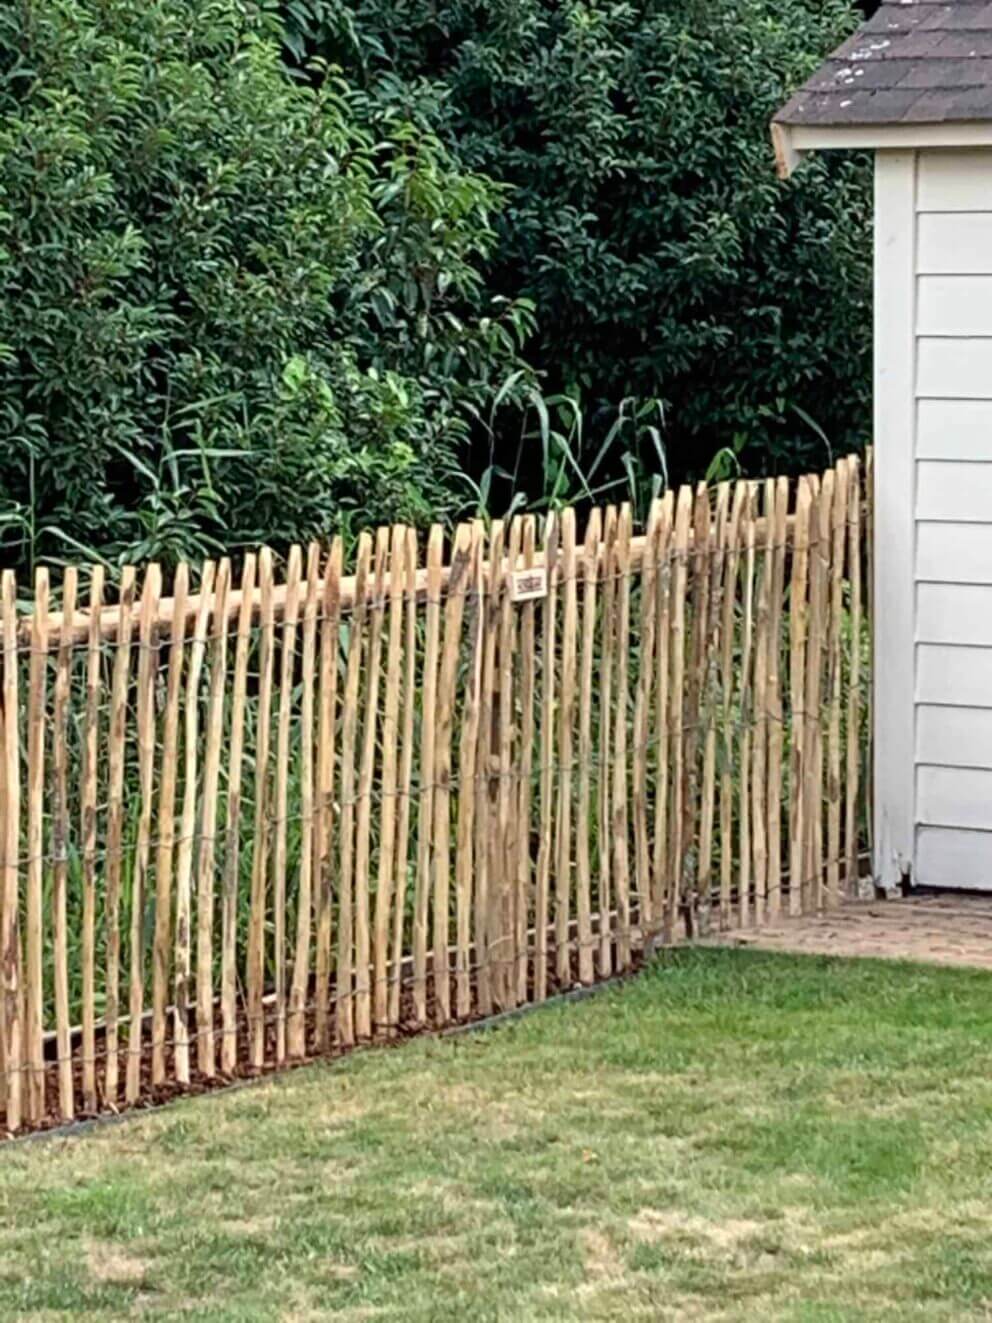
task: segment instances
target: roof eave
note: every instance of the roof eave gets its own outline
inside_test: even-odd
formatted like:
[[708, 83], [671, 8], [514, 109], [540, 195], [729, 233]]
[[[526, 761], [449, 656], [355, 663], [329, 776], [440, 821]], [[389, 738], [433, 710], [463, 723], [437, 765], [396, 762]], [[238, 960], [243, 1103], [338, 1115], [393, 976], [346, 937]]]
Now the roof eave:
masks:
[[924, 123], [820, 125], [788, 124], [775, 119], [770, 126], [778, 174], [782, 178], [789, 178], [806, 155], [813, 151], [838, 149], [857, 150], [902, 150], [924, 148], [992, 148], [992, 121], [965, 121], [928, 124]]

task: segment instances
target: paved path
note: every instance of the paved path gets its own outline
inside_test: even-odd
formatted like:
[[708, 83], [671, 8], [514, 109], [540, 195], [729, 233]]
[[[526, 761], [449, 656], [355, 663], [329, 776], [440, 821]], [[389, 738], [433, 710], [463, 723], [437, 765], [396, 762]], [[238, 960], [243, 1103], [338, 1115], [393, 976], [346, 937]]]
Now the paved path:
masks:
[[836, 913], [803, 919], [788, 919], [758, 931], [731, 931], [706, 939], [706, 944], [741, 946], [802, 953], [912, 960], [940, 964], [970, 966], [992, 970], [992, 896], [965, 896], [944, 894], [865, 902], [852, 902]]

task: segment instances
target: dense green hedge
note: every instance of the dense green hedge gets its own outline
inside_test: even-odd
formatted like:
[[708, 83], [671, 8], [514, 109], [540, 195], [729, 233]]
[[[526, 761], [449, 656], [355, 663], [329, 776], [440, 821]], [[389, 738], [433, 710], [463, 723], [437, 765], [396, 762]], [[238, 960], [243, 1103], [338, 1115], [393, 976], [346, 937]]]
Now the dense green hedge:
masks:
[[497, 224], [499, 242], [486, 266], [490, 280], [504, 295], [534, 300], [540, 329], [529, 349], [549, 388], [579, 391], [600, 433], [625, 397], [662, 397], [670, 464], [677, 473], [699, 472], [721, 445], [741, 446], [752, 470], [818, 464], [825, 454], [816, 426], [840, 448], [866, 439], [869, 341], [870, 190], [866, 161], [841, 159], [811, 163], [793, 183], [775, 180], [767, 123], [777, 107], [861, 18], [851, 0], [360, 0], [290, 0], [287, 9], [294, 58], [316, 52], [335, 61], [384, 103], [413, 109], [440, 130], [466, 167], [515, 186]]
[[432, 135], [326, 78], [317, 89], [292, 79], [283, 64], [278, 10], [228, 0], [15, 0], [0, 9], [0, 517], [5, 563], [76, 556], [81, 548], [112, 558], [179, 557], [268, 540], [278, 545], [348, 523], [445, 515], [459, 493], [453, 470], [469, 424], [466, 404], [482, 408], [507, 377], [523, 390], [515, 349], [529, 322], [526, 308], [492, 303], [477, 268], [493, 245], [490, 217], [500, 190], [460, 168]]
[[652, 474], [699, 475], [724, 446], [755, 471], [818, 464], [827, 441], [841, 447], [865, 439], [869, 333], [869, 193], [866, 163], [849, 159], [812, 162], [794, 183], [775, 180], [766, 124], [775, 106], [855, 20], [851, 0], [490, 0], [12, 0], [0, 9], [0, 545], [6, 564], [98, 554], [110, 560], [196, 556], [267, 539], [277, 545], [359, 522], [445, 517], [471, 498], [502, 511], [512, 500], [559, 499], [622, 474], [643, 495]]

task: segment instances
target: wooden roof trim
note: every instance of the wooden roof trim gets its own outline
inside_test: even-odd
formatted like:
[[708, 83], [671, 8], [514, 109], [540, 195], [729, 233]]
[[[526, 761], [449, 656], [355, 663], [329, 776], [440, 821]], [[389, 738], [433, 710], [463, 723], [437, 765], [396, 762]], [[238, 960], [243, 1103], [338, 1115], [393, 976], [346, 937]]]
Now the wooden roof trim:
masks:
[[812, 151], [837, 149], [858, 150], [905, 150], [935, 148], [992, 148], [992, 122], [974, 121], [961, 123], [828, 126], [793, 126], [775, 122], [770, 127], [778, 172], [781, 178], [790, 177], [804, 157]]

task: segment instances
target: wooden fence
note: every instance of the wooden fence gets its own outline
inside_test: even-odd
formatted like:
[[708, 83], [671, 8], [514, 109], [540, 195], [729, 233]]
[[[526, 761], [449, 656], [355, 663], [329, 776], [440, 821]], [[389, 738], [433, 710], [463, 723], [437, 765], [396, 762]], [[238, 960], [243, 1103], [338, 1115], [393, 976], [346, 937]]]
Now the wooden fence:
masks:
[[358, 538], [353, 572], [345, 577], [341, 544], [292, 551], [279, 569], [270, 550], [246, 557], [236, 586], [228, 562], [204, 564], [194, 591], [184, 564], [165, 598], [159, 567], [125, 568], [109, 604], [100, 566], [64, 572], [56, 612], [44, 569], [25, 608], [12, 572], [2, 575], [0, 1104], [9, 1131], [168, 1095], [170, 1091], [528, 1003], [631, 967], [646, 942], [835, 905], [855, 885], [866, 832], [867, 637], [863, 591], [871, 524], [859, 462], [851, 458], [819, 477], [683, 489], [654, 504], [644, 533], [635, 536], [628, 507], [591, 511], [579, 542], [573, 510], [545, 520], [431, 530], [423, 559], [415, 531], [398, 527]]

